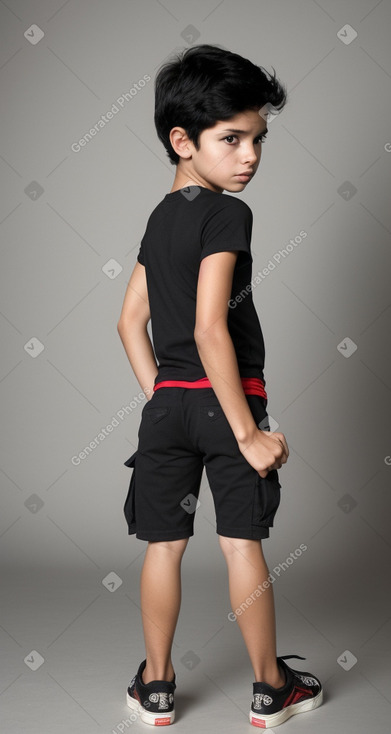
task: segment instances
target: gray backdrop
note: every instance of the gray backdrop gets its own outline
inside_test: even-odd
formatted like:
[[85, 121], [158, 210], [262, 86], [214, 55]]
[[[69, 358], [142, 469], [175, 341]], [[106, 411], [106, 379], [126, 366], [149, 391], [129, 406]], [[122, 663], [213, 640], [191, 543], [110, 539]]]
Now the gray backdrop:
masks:
[[[3, 578], [0, 638], [2, 657], [0, 699], [8, 731], [105, 732], [144, 727], [138, 722], [126, 723], [125, 689], [144, 654], [139, 607], [138, 581], [146, 543], [128, 536], [123, 509], [131, 473], [123, 464], [137, 446], [137, 432], [144, 400], [117, 333], [117, 321], [149, 213], [171, 188], [174, 172], [153, 127], [154, 79], [158, 66], [176, 50], [198, 43], [217, 43], [275, 71], [288, 87], [289, 103], [272, 122], [257, 176], [239, 196], [252, 207], [254, 272], [263, 275], [252, 292], [266, 341], [266, 377], [271, 427], [286, 434], [291, 456], [280, 471], [282, 501], [270, 539], [263, 546], [275, 579], [279, 654], [298, 653], [307, 656], [307, 667], [324, 680], [327, 694], [323, 708], [289, 722], [290, 731], [336, 730], [381, 732], [390, 730], [389, 644], [391, 624], [389, 599], [391, 434], [390, 429], [390, 229], [391, 109], [390, 0], [279, 0], [117, 1], [9, 0], [0, 4], [1, 161], [1, 259], [0, 327], [3, 346], [0, 376], [2, 427], [0, 548]], [[178, 731], [248, 728], [252, 673], [237, 625], [231, 622], [225, 563], [218, 546], [212, 498], [204, 475], [193, 538], [183, 559], [183, 606], [172, 653], [178, 677]]]

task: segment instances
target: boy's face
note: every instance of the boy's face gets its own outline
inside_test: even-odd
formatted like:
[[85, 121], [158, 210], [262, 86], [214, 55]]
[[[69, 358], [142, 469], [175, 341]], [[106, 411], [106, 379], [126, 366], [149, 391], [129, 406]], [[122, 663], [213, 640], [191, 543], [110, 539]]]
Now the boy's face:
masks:
[[[232, 192], [241, 192], [255, 174], [260, 163], [263, 138], [267, 132], [266, 122], [260, 115], [258, 109], [254, 110], [249, 109], [238, 114], [227, 120], [217, 122], [213, 127], [203, 130], [199, 138], [200, 148], [198, 152], [192, 142], [187, 138], [183, 148], [177, 151], [181, 156], [177, 172], [181, 179], [185, 179], [184, 185], [191, 185], [189, 181], [217, 192], [225, 190]], [[240, 175], [250, 172], [250, 176]]]

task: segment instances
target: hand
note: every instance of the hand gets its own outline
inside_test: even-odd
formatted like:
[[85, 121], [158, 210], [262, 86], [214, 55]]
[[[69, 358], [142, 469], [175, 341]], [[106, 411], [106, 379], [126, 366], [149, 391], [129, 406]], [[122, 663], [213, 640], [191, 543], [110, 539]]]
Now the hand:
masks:
[[289, 451], [286, 439], [283, 433], [258, 430], [248, 441], [238, 441], [239, 450], [254, 469], [259, 473], [261, 477], [265, 478], [269, 470], [276, 469], [280, 469], [282, 464], [286, 463], [289, 455]]

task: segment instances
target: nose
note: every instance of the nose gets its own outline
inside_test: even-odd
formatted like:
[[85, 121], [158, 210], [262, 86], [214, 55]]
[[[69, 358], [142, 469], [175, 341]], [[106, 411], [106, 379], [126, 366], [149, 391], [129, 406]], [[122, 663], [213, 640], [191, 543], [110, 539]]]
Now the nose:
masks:
[[261, 153], [261, 148], [259, 148], [259, 154], [252, 143], [248, 143], [243, 149], [242, 154], [242, 163], [245, 164], [254, 165], [258, 160], [258, 156], [260, 159]]

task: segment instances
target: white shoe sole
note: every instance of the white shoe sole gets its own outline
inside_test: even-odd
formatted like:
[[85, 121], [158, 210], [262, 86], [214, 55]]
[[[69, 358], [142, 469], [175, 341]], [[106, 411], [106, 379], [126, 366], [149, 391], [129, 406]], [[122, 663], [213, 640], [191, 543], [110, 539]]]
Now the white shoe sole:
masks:
[[175, 710], [165, 713], [153, 713], [146, 710], [137, 700], [133, 698], [127, 692], [127, 704], [132, 710], [136, 712], [140, 720], [147, 724], [155, 726], [160, 726], [169, 725], [173, 723], [175, 719]]
[[249, 715], [250, 723], [253, 725], [264, 729], [279, 725], [286, 721], [287, 719], [296, 714], [313, 710], [321, 705], [323, 701], [323, 690], [321, 690], [317, 696], [308, 700], [291, 705], [274, 714], [266, 715], [257, 714], [251, 710]]

